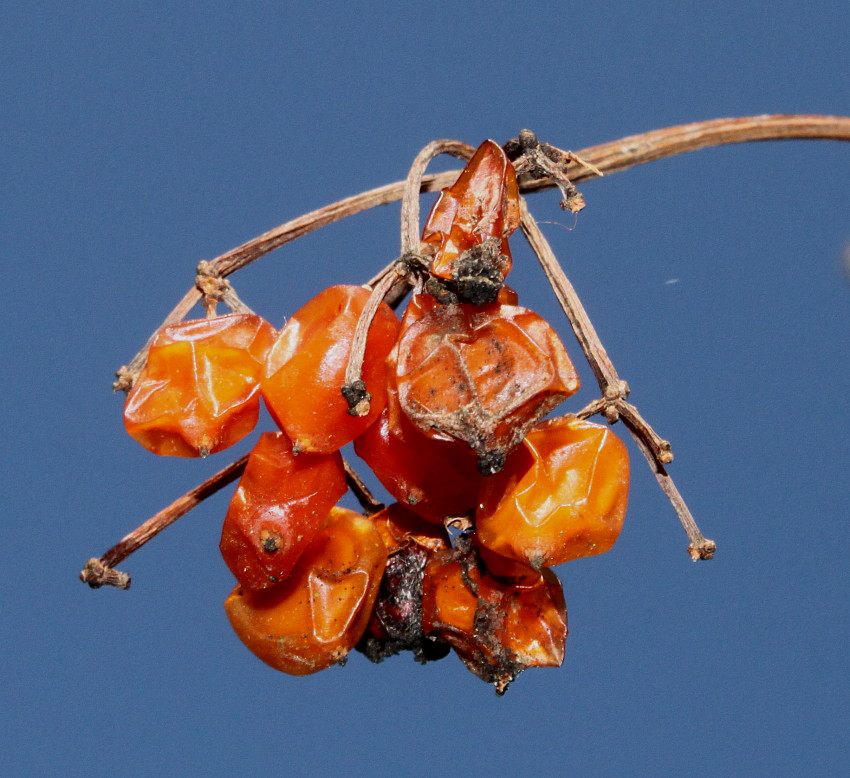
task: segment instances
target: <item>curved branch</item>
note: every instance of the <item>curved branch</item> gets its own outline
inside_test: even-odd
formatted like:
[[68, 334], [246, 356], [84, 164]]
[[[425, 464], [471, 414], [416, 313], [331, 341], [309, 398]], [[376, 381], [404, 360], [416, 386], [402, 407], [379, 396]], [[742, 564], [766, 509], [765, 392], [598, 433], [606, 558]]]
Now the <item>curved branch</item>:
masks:
[[[638, 165], [687, 152], [718, 145], [766, 140], [812, 139], [850, 141], [850, 117], [810, 115], [761, 115], [749, 117], [713, 120], [680, 125], [631, 136], [578, 151], [575, 155], [607, 175]], [[221, 277], [226, 277], [271, 251], [324, 226], [369, 209], [402, 199], [406, 181], [399, 181], [339, 201], [291, 220], [215, 258], [210, 264]], [[183, 320], [202, 295], [194, 286], [170, 313], [161, 326]], [[423, 177], [421, 192], [436, 191], [452, 184], [460, 173], [457, 169]], [[519, 180], [522, 191], [535, 191], [556, 186], [551, 179]], [[128, 365], [120, 370], [118, 374], [133, 375], [145, 364], [147, 344]], [[571, 181], [578, 182], [594, 177], [594, 172], [576, 162], [569, 171]], [[115, 388], [129, 388], [119, 381]]]

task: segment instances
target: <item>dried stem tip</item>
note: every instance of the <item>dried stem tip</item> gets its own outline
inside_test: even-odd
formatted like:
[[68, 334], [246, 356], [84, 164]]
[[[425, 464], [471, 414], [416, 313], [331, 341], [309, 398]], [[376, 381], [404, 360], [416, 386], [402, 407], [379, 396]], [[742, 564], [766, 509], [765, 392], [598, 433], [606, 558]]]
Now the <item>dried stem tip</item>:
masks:
[[104, 586], [111, 586], [125, 590], [130, 588], [131, 582], [131, 578], [129, 574], [111, 568], [105, 565], [101, 559], [93, 558], [88, 560], [80, 574], [80, 579], [94, 589]]

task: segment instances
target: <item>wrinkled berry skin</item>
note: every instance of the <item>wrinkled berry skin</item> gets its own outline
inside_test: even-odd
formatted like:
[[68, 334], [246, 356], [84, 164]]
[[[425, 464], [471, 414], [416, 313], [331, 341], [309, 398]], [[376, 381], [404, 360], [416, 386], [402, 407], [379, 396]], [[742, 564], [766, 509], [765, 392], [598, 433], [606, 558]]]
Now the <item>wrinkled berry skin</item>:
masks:
[[266, 589], [282, 581], [288, 576], [301, 555], [324, 524], [327, 514], [347, 489], [342, 459], [338, 451], [331, 454], [293, 454], [291, 440], [283, 433], [263, 433], [251, 453], [245, 471], [234, 494], [224, 521], [220, 545], [222, 556], [233, 574], [242, 585], [251, 589]]
[[442, 191], [427, 220], [423, 232], [423, 242], [435, 248], [431, 271], [435, 276], [453, 281], [456, 289], [464, 299], [475, 304], [491, 303], [513, 265], [507, 239], [520, 224], [519, 192], [515, 170], [500, 146], [490, 139], [481, 144], [453, 186]]
[[481, 491], [476, 519], [479, 543], [497, 553], [529, 564], [537, 569], [608, 551], [614, 544], [622, 528], [628, 500], [629, 472], [628, 452], [621, 440], [607, 427], [572, 417], [562, 417], [542, 422], [530, 432], [519, 448], [510, 457], [504, 470], [486, 481]]
[[551, 570], [537, 572], [530, 569], [513, 583], [493, 576], [487, 570], [475, 550], [473, 538], [462, 538], [455, 548], [434, 554], [424, 570], [422, 601], [423, 627], [425, 634], [450, 644], [469, 670], [485, 681], [494, 684], [497, 693], [502, 694], [519, 673], [531, 666], [559, 666], [563, 663], [567, 629], [567, 615], [561, 584]]
[[386, 549], [372, 521], [350, 510], [334, 508], [325, 524], [302, 555], [289, 577], [278, 586], [259, 592], [237, 586], [225, 602], [225, 610], [232, 626], [243, 643], [260, 659], [276, 669], [292, 675], [309, 675], [343, 661], [362, 636], [370, 617], [387, 559]]
[[394, 355], [396, 367], [395, 378], [400, 408], [418, 428], [430, 436], [443, 439], [452, 438], [466, 442], [478, 454], [480, 471], [487, 476], [496, 472], [503, 466], [507, 453], [520, 443], [530, 427], [579, 388], [578, 376], [558, 336], [548, 323], [538, 315], [522, 307], [493, 303], [481, 306], [466, 304], [435, 305], [403, 326]]
[[361, 417], [349, 414], [349, 405], [341, 391], [357, 323], [370, 295], [370, 291], [362, 287], [339, 285], [326, 289], [306, 304], [289, 319], [268, 354], [262, 386], [263, 397], [270, 412], [280, 428], [290, 437], [296, 450], [314, 453], [330, 453], [349, 443], [373, 423], [386, 405], [386, 358], [396, 341], [400, 324], [392, 310], [385, 303], [380, 305], [368, 331], [362, 376], [366, 389], [371, 396], [369, 413]]
[[260, 317], [252, 314], [231, 314], [215, 318], [185, 321], [163, 327], [156, 335], [149, 350], [146, 365], [134, 383], [125, 403], [124, 420], [127, 432], [144, 447], [159, 455], [189, 457], [205, 456], [222, 450], [236, 443], [253, 430], [258, 420], [260, 382], [266, 355], [276, 336], [275, 330]]

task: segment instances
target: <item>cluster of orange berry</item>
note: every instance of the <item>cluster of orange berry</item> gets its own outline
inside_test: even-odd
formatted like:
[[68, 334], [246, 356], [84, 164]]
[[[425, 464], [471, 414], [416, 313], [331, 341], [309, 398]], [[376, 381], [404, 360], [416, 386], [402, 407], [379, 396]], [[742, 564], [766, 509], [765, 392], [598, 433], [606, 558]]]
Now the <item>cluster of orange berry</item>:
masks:
[[[234, 444], [255, 428], [262, 398], [281, 431], [262, 433], [251, 454], [224, 521], [220, 550], [239, 583], [224, 604], [234, 630], [253, 653], [278, 670], [302, 676], [341, 662], [354, 647], [376, 662], [405, 650], [424, 663], [455, 651], [469, 669], [501, 691], [527, 666], [560, 666], [568, 633], [562, 585], [549, 567], [610, 549], [620, 532], [626, 507], [629, 475], [626, 447], [607, 428], [573, 416], [542, 419], [580, 387], [576, 372], [557, 334], [543, 318], [517, 304], [517, 294], [503, 283], [512, 266], [508, 238], [521, 220], [515, 167], [499, 144], [485, 140], [454, 185], [442, 192], [425, 225], [422, 254], [402, 260], [396, 279], [414, 290], [401, 321], [375, 290], [350, 286], [331, 286], [293, 315], [279, 333], [258, 315], [241, 313], [169, 325], [158, 333], [125, 405], [126, 430], [151, 452], [176, 456], [206, 456]], [[349, 487], [340, 448], [350, 443], [397, 502], [367, 516], [335, 505]]]

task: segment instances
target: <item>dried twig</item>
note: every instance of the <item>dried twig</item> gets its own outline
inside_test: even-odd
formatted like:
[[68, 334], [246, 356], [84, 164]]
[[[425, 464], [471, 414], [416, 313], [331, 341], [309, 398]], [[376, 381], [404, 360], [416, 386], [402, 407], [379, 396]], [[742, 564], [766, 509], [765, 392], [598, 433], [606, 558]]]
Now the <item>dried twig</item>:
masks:
[[[334, 221], [404, 197], [402, 220], [402, 253], [418, 252], [419, 204], [416, 192], [435, 191], [451, 184], [458, 177], [458, 170], [422, 177], [427, 164], [437, 153], [449, 153], [468, 160], [473, 148], [455, 141], [437, 141], [420, 152], [406, 181], [388, 185], [346, 199], [294, 219], [198, 267], [203, 281], [195, 285], [169, 314], [162, 326], [182, 320], [202, 296], [221, 299], [234, 310], [242, 310], [242, 305], [224, 278], [265, 254]], [[819, 139], [850, 140], [850, 117], [791, 115], [768, 115], [693, 123], [637, 135], [575, 152], [558, 152], [571, 164], [568, 171], [570, 182], [578, 182], [599, 174], [607, 174], [673, 155], [712, 146], [758, 140], [785, 139]], [[632, 434], [678, 514], [691, 542], [689, 550], [693, 559], [713, 557], [715, 544], [703, 537], [664, 465], [672, 460], [669, 443], [660, 438], [627, 399], [629, 388], [618, 376], [574, 290], [523, 202], [521, 223], [580, 342], [604, 395], [577, 414], [583, 418], [602, 412], [611, 424], [621, 418]], [[206, 498], [241, 476], [247, 462], [247, 455], [222, 470], [169, 505], [123, 539], [100, 558], [89, 560], [79, 577], [94, 588], [105, 585], [129, 588], [130, 576], [113, 567]], [[381, 506], [353, 470], [346, 464], [347, 481], [366, 511], [378, 510]], [[144, 364], [150, 340], [126, 367], [119, 369], [115, 389], [129, 390], [133, 377]], [[560, 185], [564, 182], [526, 175], [519, 178], [522, 191], [532, 191]], [[397, 273], [398, 260], [384, 268], [367, 286], [373, 288]]]
[[[595, 176], [589, 165], [606, 175], [659, 159], [712, 146], [760, 140], [803, 139], [850, 140], [850, 117], [807, 115], [763, 115], [750, 117], [714, 120], [681, 125], [636, 135], [581, 150], [572, 156], [583, 161], [570, 166], [570, 181], [577, 183]], [[226, 277], [273, 250], [322, 227], [365, 210], [399, 200], [403, 196], [406, 182], [396, 182], [342, 200], [287, 222], [210, 261], [221, 277]], [[200, 299], [201, 293], [194, 287], [186, 293], [161, 326], [182, 320]], [[129, 390], [129, 382], [121, 376], [134, 375], [144, 365], [149, 341], [128, 365], [119, 370], [115, 389]], [[421, 192], [436, 191], [450, 185], [460, 172], [453, 170], [422, 178]], [[523, 191], [534, 191], [556, 186], [551, 179], [532, 179], [521, 177], [520, 186]]]
[[369, 414], [371, 397], [362, 378], [362, 370], [368, 334], [371, 325], [381, 303], [400, 276], [389, 272], [374, 286], [356, 325], [341, 391], [349, 406], [349, 413], [353, 416], [365, 416]]
[[245, 455], [188, 492], [160, 511], [126, 536], [99, 558], [89, 560], [80, 574], [81, 581], [88, 583], [94, 589], [108, 584], [125, 590], [130, 586], [130, 575], [113, 569], [118, 564], [178, 519], [187, 513], [203, 501], [240, 477], [246, 466], [249, 455]]

